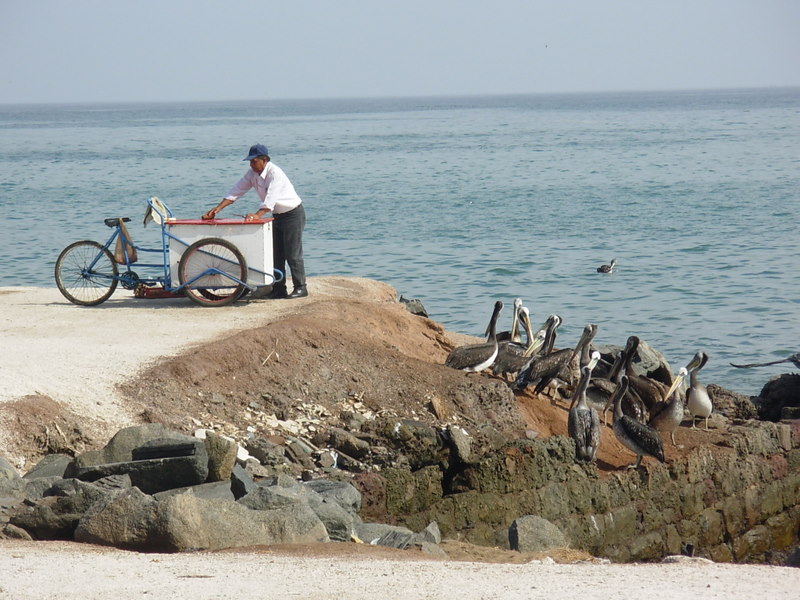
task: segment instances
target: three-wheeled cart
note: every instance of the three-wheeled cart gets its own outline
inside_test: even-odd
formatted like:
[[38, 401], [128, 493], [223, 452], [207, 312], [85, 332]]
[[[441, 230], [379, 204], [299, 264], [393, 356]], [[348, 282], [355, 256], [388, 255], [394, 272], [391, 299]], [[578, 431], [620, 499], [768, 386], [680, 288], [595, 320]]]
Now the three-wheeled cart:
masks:
[[[69, 301], [79, 305], [89, 306], [101, 304], [112, 295], [118, 284], [135, 291], [137, 297], [164, 297], [184, 295], [202, 306], [222, 306], [232, 303], [248, 292], [264, 286], [272, 286], [283, 279], [284, 274], [273, 268], [272, 245], [272, 219], [245, 220], [241, 219], [176, 219], [169, 208], [155, 197], [148, 199], [144, 225], [153, 220], [161, 226], [161, 248], [147, 248], [135, 245], [124, 224], [130, 221], [129, 217], [104, 219], [104, 223], [113, 230], [104, 244], [87, 240], [76, 242], [63, 249], [56, 262], [55, 277], [58, 288]], [[139, 254], [160, 253], [161, 263], [139, 262]]]

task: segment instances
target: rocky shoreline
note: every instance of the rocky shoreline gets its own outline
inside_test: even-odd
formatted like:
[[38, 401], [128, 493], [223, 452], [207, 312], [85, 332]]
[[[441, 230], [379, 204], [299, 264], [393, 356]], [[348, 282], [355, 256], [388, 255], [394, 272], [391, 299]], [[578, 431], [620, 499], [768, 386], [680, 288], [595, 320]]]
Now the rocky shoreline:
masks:
[[[32, 432], [45, 455], [23, 473], [6, 461], [0, 463], [0, 536], [19, 539], [67, 539], [142, 551], [174, 552], [262, 545], [353, 541], [446, 556], [441, 538], [521, 552], [555, 551], [564, 547], [615, 562], [657, 561], [672, 555], [702, 556], [715, 561], [796, 564], [800, 522], [800, 432], [792, 374], [771, 380], [759, 399], [748, 399], [709, 384], [716, 405], [710, 433], [680, 429], [681, 448], [669, 448], [667, 465], [645, 463], [638, 471], [620, 468], [629, 457], [608, 438], [596, 464], [576, 464], [573, 443], [562, 433], [565, 410], [541, 398], [513, 393], [502, 380], [482, 375], [469, 376], [440, 366], [454, 339], [426, 317], [414, 315], [382, 290], [379, 298], [320, 298], [292, 317], [163, 360], [120, 387], [127, 406], [140, 407], [135, 423], [104, 439], [67, 414], [37, 423]], [[53, 399], [30, 398], [0, 406], [6, 411]]]

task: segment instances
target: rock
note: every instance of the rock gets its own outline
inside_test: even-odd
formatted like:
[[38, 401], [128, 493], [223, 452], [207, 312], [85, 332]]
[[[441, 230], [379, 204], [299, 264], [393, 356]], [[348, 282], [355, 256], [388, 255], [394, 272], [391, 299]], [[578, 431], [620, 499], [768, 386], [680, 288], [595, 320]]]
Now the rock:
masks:
[[185, 494], [166, 499], [159, 510], [160, 533], [169, 551], [182, 551], [198, 549], [215, 550], [240, 546], [326, 542], [330, 541], [325, 527], [313, 511], [305, 504], [271, 510], [251, 510], [238, 503], [216, 500], [204, 500]]
[[420, 299], [407, 299], [401, 295], [399, 300], [411, 314], [427, 318], [428, 314], [422, 303]]
[[417, 534], [417, 539], [426, 542], [437, 545], [441, 543], [441, 533], [437, 523], [434, 521], [429, 524], [426, 528]]
[[333, 448], [350, 456], [358, 459], [362, 459], [369, 455], [370, 451], [369, 443], [356, 437], [343, 429], [332, 427], [329, 430], [328, 444]]
[[446, 436], [449, 441], [458, 462], [467, 463], [471, 460], [471, 453], [472, 439], [467, 431], [460, 427], [452, 425], [448, 425], [446, 429]]
[[66, 471], [73, 459], [70, 455], [55, 453], [49, 454], [44, 457], [22, 477], [26, 479], [31, 479], [44, 477], [57, 476], [63, 478]]
[[[143, 425], [125, 428], [118, 431], [101, 450], [91, 451], [75, 456], [71, 469], [103, 464], [132, 461], [132, 451], [150, 441], [164, 438], [194, 440], [192, 438], [173, 431], [161, 424], [152, 423]], [[70, 477], [74, 476], [69, 469], [65, 476]]]
[[145, 494], [135, 486], [108, 496], [95, 504], [83, 515], [77, 525], [74, 535], [75, 541], [110, 546], [131, 550], [167, 551], [172, 548], [164, 538], [159, 527], [159, 503], [152, 496]]
[[208, 482], [227, 481], [230, 479], [237, 456], [238, 446], [234, 441], [212, 432], [208, 432], [205, 439], [205, 445], [208, 457]]
[[226, 481], [219, 481], [209, 482], [193, 486], [172, 489], [159, 492], [152, 495], [158, 500], [163, 500], [171, 496], [179, 494], [190, 494], [198, 498], [235, 501], [234, 493], [232, 492], [230, 480]]
[[7, 460], [0, 456], [0, 481], [6, 480], [19, 479], [20, 477], [19, 473], [16, 470]]
[[8, 523], [0, 529], [0, 539], [15, 539], [29, 541], [33, 541], [33, 539], [28, 532], [21, 528]]
[[351, 541], [354, 531], [354, 515], [346, 511], [338, 504], [332, 501], [324, 500], [318, 502], [310, 502], [309, 506], [321, 521], [325, 527], [331, 541], [335, 541], [346, 542]]
[[[236, 502], [252, 510], [270, 510], [303, 504], [308, 504], [308, 500], [309, 492], [298, 485], [293, 487], [284, 487], [276, 485], [269, 486], [259, 486]], [[319, 497], [318, 502], [323, 501]]]
[[351, 515], [358, 515], [361, 509], [361, 494], [352, 484], [345, 482], [322, 479], [317, 479], [303, 484], [303, 486], [317, 493], [326, 501], [335, 503]]
[[284, 446], [272, 442], [264, 438], [254, 438], [246, 441], [246, 450], [256, 459], [262, 464], [270, 466], [285, 464], [286, 460], [286, 452]]
[[719, 414], [723, 415], [729, 419], [739, 421], [758, 418], [758, 411], [756, 406], [749, 397], [741, 395], [726, 389], [716, 384], [711, 383], [707, 385], [707, 390], [712, 401], [713, 410], [713, 414]]
[[535, 515], [529, 515], [515, 519], [509, 529], [509, 541], [511, 549], [523, 552], [532, 552], [545, 551], [550, 549], [567, 547], [568, 543], [564, 535], [557, 527], [547, 520]]
[[231, 490], [236, 500], [240, 499], [246, 495], [251, 491], [257, 488], [258, 486], [249, 475], [244, 468], [237, 464], [233, 468], [231, 475]]
[[763, 420], [776, 421], [781, 419], [784, 408], [800, 407], [800, 375], [796, 373], [778, 375], [769, 380], [762, 389], [758, 397], [754, 401], [758, 411], [759, 418]]
[[12, 515], [9, 522], [24, 529], [37, 539], [71, 539], [81, 517], [97, 502], [108, 496], [109, 492], [89, 483], [73, 479], [61, 480], [46, 491], [45, 496], [31, 506], [27, 506]]
[[208, 461], [203, 443], [197, 440], [198, 447], [203, 449], [197, 455], [103, 464], [76, 469], [75, 477], [85, 481], [94, 481], [107, 476], [126, 474], [130, 477], [132, 485], [137, 487], [145, 493], [151, 494], [170, 489], [195, 485], [205, 482], [208, 474]]
[[366, 523], [356, 520], [353, 526], [354, 532], [358, 538], [369, 544], [377, 545], [378, 540], [385, 535], [392, 532], [406, 535], [413, 535], [413, 531], [405, 527], [376, 523]]

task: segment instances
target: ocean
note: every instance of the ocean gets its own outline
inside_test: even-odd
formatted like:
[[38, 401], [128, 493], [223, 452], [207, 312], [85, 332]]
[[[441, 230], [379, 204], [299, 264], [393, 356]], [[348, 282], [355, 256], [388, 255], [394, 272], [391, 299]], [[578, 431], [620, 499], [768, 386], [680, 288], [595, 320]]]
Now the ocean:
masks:
[[[60, 250], [75, 239], [106, 239], [105, 217], [130, 216], [134, 240], [149, 246], [160, 242], [157, 227], [141, 227], [147, 197], [158, 196], [181, 218], [197, 217], [216, 204], [248, 167], [242, 160], [252, 143], [268, 144], [272, 160], [286, 171], [306, 204], [308, 222], [304, 238], [307, 274], [358, 276], [386, 281], [407, 298], [420, 298], [432, 318], [451, 330], [479, 336], [484, 332], [496, 298], [506, 302], [499, 328], [510, 326], [512, 299], [521, 297], [536, 324], [555, 312], [563, 319], [557, 346], [574, 345], [587, 322], [600, 326], [594, 343], [622, 345], [634, 333], [661, 352], [677, 371], [700, 349], [711, 355], [700, 380], [754, 396], [772, 375], [797, 370], [789, 364], [739, 371], [728, 364], [775, 360], [797, 352], [800, 288], [797, 214], [800, 207], [800, 88], [669, 92], [139, 104], [0, 105], [0, 268], [4, 286], [54, 286], [53, 267]], [[252, 192], [227, 212], [248, 212], [258, 205]], [[612, 275], [597, 274], [597, 266], [618, 259]]]

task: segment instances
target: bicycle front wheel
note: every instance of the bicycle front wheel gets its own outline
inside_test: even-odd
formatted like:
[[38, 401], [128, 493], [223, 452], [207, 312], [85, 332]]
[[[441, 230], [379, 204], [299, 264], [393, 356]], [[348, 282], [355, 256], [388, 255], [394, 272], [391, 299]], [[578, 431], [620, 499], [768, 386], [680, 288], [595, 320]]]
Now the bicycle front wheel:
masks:
[[193, 301], [204, 306], [222, 306], [230, 304], [240, 297], [246, 288], [241, 282], [247, 282], [247, 267], [244, 257], [235, 245], [221, 238], [207, 238], [198, 241], [189, 246], [181, 257], [178, 271], [180, 284], [184, 287], [187, 296]]
[[77, 305], [90, 306], [97, 305], [108, 299], [116, 289], [117, 283], [118, 268], [109, 250], [105, 248], [96, 242], [87, 240], [76, 242], [66, 247], [58, 257], [55, 267], [55, 279], [59, 290], [69, 301]]

